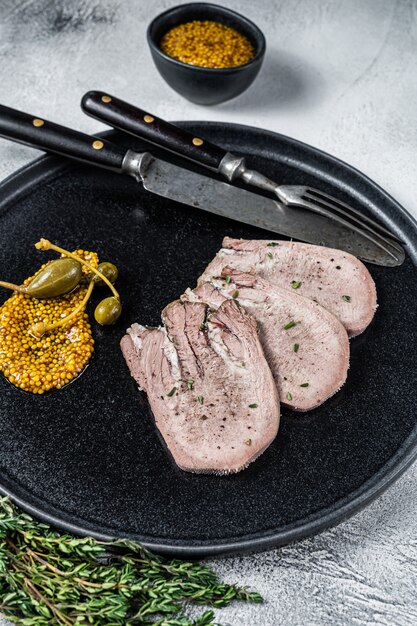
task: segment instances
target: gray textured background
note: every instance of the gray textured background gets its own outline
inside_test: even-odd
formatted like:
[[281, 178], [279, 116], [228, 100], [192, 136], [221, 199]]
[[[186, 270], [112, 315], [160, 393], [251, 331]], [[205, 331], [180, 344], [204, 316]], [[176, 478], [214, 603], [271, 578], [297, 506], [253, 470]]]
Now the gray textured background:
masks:
[[[153, 66], [145, 41], [145, 27], [153, 16], [177, 2], [168, 0], [149, 2], [123, 0], [0, 0], [0, 102], [92, 133], [105, 127], [82, 115], [78, 106], [80, 97], [87, 89], [105, 89], [169, 119], [212, 119], [250, 124], [287, 134], [324, 149], [358, 167], [396, 197], [416, 217], [417, 179], [415, 172], [417, 137], [417, 2], [406, 0], [342, 0], [282, 0], [221, 0], [251, 18], [265, 31], [268, 43], [266, 62], [256, 83], [242, 97], [214, 108], [204, 108], [187, 102], [167, 87]], [[285, 548], [251, 556], [218, 560], [211, 563], [224, 579], [252, 586], [263, 593], [267, 602], [261, 608], [237, 604], [218, 612], [218, 619], [236, 626], [366, 625], [409, 626], [417, 625], [417, 500], [414, 484], [417, 474], [416, 465], [381, 498], [351, 520], [316, 537]], [[34, 150], [0, 140], [0, 179], [38, 156]]]

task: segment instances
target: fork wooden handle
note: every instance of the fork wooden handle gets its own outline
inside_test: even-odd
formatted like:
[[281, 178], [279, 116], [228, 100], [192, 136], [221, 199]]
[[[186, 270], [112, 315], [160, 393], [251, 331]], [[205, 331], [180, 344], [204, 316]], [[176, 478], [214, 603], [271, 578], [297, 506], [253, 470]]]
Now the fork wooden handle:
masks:
[[101, 91], [89, 91], [83, 97], [81, 101], [82, 110], [89, 115], [114, 127], [162, 147], [212, 170], [217, 171], [223, 158], [226, 154], [226, 150], [200, 137], [186, 131], [118, 98]]

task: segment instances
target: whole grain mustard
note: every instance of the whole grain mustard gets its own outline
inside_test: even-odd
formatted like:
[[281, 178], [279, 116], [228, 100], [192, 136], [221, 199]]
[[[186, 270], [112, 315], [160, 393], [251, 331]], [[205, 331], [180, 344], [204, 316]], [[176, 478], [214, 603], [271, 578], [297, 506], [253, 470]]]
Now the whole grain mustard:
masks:
[[207, 68], [228, 68], [246, 64], [254, 57], [255, 51], [253, 46], [249, 39], [232, 28], [213, 21], [201, 21], [195, 20], [175, 27], [168, 31], [162, 38], [160, 44], [161, 50], [166, 54], [184, 63]]
[[[94, 342], [87, 312], [83, 310], [67, 325], [61, 326], [40, 337], [36, 337], [29, 331], [35, 324], [44, 323], [48, 325], [64, 319], [82, 302], [88, 288], [87, 283], [82, 283], [72, 292], [62, 296], [41, 300], [22, 293], [15, 292], [0, 308], [0, 371], [16, 386], [25, 391], [41, 394], [54, 388], [59, 389], [78, 376], [88, 364], [94, 349]], [[77, 250], [76, 255], [87, 261], [94, 267], [98, 267], [98, 257], [96, 253]], [[24, 284], [28, 284], [34, 277], [26, 279]], [[90, 277], [83, 268], [87, 281]]]

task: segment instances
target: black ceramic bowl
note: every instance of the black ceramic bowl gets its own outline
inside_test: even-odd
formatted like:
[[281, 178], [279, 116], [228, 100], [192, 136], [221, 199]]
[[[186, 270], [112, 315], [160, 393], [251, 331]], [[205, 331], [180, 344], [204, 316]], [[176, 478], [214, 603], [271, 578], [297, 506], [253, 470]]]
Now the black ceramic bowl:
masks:
[[[148, 27], [147, 37], [154, 62], [161, 75], [172, 88], [190, 101], [200, 104], [211, 105], [226, 101], [239, 95], [249, 87], [257, 75], [261, 67], [265, 53], [266, 44], [264, 35], [256, 25], [243, 16], [229, 9], [210, 3], [190, 3], [171, 8], [157, 16]], [[160, 48], [160, 41], [163, 35], [174, 27], [193, 20], [212, 20], [233, 28], [248, 38], [255, 47], [255, 55], [251, 61], [246, 64], [230, 68], [207, 68], [190, 65], [176, 60], [162, 52]]]

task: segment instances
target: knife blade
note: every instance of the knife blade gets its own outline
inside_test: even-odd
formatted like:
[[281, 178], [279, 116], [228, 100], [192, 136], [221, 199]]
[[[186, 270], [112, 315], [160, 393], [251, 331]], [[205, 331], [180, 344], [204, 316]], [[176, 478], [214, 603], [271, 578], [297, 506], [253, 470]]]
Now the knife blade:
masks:
[[335, 223], [329, 219], [299, 208], [293, 208], [277, 201], [193, 172], [154, 157], [148, 153], [138, 154], [128, 150], [122, 167], [123, 171], [135, 177], [137, 181], [142, 183], [146, 190], [157, 195], [224, 217], [261, 228], [270, 232], [318, 245], [342, 249], [368, 262], [379, 265], [392, 266], [400, 265], [405, 259], [398, 250], [384, 249], [362, 234]]
[[403, 260], [399, 253], [373, 241], [371, 237], [334, 223], [326, 218], [300, 209], [286, 206], [279, 202], [179, 167], [154, 157], [149, 153], [137, 153], [110, 142], [107, 138], [91, 136], [17, 110], [0, 105], [0, 136], [120, 173], [131, 175], [150, 192], [187, 205], [280, 234], [312, 243], [343, 249], [371, 263], [387, 266], [400, 265]]

